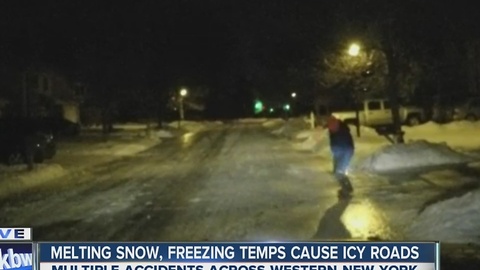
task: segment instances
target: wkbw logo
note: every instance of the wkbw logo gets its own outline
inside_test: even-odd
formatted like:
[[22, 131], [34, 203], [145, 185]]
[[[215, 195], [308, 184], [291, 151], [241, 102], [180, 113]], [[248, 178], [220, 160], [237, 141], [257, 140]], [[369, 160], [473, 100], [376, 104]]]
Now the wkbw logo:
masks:
[[32, 244], [22, 243], [0, 243], [0, 270], [32, 270], [33, 252], [32, 253], [33, 248]]

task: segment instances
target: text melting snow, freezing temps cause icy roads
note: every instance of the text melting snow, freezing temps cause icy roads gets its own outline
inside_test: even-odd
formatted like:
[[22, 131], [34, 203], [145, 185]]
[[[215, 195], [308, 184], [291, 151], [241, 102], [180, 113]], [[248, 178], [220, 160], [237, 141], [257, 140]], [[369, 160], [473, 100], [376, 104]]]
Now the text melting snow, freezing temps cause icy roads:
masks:
[[76, 243], [68, 244], [40, 243], [40, 270], [313, 270], [334, 269], [357, 270], [371, 269], [386, 270], [419, 270], [434, 269], [437, 262], [437, 243], [353, 243], [272, 243], [264, 244], [242, 243], [229, 244], [223, 243], [186, 244], [174, 243], [148, 244], [92, 243], [84, 244]]

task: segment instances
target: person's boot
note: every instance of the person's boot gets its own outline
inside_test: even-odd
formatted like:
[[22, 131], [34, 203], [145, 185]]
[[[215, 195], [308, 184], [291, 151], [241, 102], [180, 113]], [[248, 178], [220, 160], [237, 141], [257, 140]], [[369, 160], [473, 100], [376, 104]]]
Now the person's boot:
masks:
[[339, 182], [340, 185], [342, 189], [343, 190], [350, 193], [353, 192], [353, 186], [352, 186], [350, 181], [347, 175], [340, 173], [336, 173], [336, 178]]
[[348, 200], [352, 198], [351, 192], [350, 192], [344, 188], [341, 188], [338, 192], [338, 198], [341, 200]]

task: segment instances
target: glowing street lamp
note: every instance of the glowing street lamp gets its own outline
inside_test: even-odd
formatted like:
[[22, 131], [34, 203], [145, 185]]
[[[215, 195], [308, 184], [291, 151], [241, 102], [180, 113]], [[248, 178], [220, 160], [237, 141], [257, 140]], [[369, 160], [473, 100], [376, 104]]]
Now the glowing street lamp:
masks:
[[180, 117], [179, 126], [180, 128], [180, 122], [184, 120], [184, 97], [187, 96], [188, 92], [187, 89], [183, 88], [182, 88], [179, 93], [180, 97], [179, 98], [179, 111]]
[[184, 88], [180, 90], [180, 95], [181, 97], [185, 97], [188, 93], [187, 89]]
[[295, 98], [297, 94], [294, 92], [292, 94], [291, 92], [291, 97], [294, 98]]
[[352, 43], [349, 48], [348, 53], [351, 56], [358, 56], [360, 52], [360, 46], [358, 44], [354, 43]]

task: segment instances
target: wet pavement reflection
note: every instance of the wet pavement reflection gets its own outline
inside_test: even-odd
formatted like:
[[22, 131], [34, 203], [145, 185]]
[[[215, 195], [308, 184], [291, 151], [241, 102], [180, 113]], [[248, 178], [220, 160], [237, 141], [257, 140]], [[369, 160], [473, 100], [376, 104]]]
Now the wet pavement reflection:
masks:
[[395, 237], [390, 230], [389, 223], [383, 215], [381, 210], [373, 204], [367, 199], [362, 199], [360, 200], [352, 200], [348, 207], [343, 214], [341, 218], [342, 221], [351, 234], [352, 238], [357, 239], [372, 239], [395, 240], [402, 240]]

